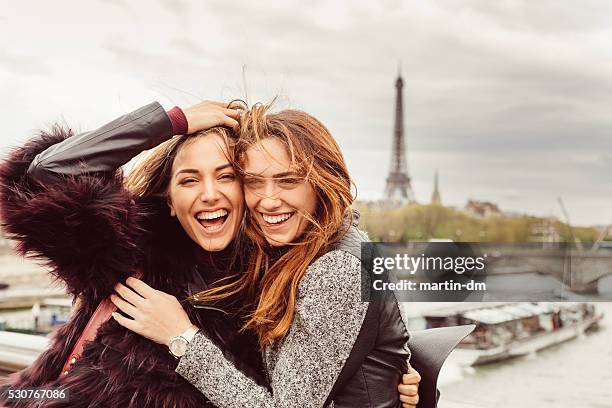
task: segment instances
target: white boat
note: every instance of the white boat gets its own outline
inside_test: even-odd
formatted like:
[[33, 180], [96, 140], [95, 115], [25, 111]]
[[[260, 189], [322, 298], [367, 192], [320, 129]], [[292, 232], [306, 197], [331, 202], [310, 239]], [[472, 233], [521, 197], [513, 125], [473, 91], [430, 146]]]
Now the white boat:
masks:
[[590, 328], [596, 326], [603, 317], [603, 313], [597, 313], [594, 304], [584, 303], [515, 303], [496, 306], [488, 306], [451, 313], [447, 311], [428, 314], [424, 316], [428, 327], [441, 327], [462, 324], [476, 324], [476, 328], [453, 352], [452, 361], [465, 366], [485, 364], [510, 358], [532, 354], [543, 349], [575, 338]]

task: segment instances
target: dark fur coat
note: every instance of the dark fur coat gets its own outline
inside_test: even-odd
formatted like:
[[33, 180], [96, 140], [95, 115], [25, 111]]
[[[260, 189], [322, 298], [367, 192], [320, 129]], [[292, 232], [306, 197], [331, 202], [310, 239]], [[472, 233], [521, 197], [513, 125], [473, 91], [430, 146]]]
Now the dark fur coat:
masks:
[[[108, 296], [117, 282], [123, 281], [136, 269], [144, 270], [143, 280], [153, 287], [183, 299], [195, 288], [202, 288], [202, 282], [210, 283], [205, 268], [197, 267], [198, 248], [185, 234], [177, 220], [170, 217], [164, 199], [136, 200], [122, 187], [122, 173], [64, 177], [44, 186], [27, 176], [27, 169], [36, 154], [70, 136], [70, 132], [57, 127], [13, 151], [0, 167], [1, 218], [5, 232], [15, 242], [18, 253], [43, 261], [51, 270], [53, 275], [64, 282], [69, 292], [79, 299], [79, 305], [68, 322], [54, 332], [50, 347], [29, 367], [16, 375], [11, 382], [14, 387], [67, 387], [71, 401], [61, 403], [49, 401], [9, 403], [0, 401], [0, 405], [59, 407], [203, 407], [209, 404], [203, 394], [173, 371], [177, 363], [166, 347], [154, 343], [118, 325], [112, 318], [101, 326], [94, 341], [86, 344], [82, 355], [69, 374], [60, 376], [60, 371], [68, 355], [100, 301]], [[254, 336], [237, 334], [238, 322], [217, 311], [186, 307], [191, 320], [206, 331], [236, 365], [261, 382], [261, 363]]]

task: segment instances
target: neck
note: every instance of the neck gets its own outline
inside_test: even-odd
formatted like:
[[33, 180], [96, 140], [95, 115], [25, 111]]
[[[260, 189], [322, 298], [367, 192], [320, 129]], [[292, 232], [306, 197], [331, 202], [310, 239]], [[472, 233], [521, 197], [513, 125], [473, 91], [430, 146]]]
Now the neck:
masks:
[[235, 254], [235, 244], [233, 240], [227, 247], [220, 251], [210, 252], [196, 245], [194, 249], [196, 261], [199, 267], [199, 270], [203, 278], [209, 283], [230, 275], [236, 272], [232, 267], [234, 257], [238, 254]]

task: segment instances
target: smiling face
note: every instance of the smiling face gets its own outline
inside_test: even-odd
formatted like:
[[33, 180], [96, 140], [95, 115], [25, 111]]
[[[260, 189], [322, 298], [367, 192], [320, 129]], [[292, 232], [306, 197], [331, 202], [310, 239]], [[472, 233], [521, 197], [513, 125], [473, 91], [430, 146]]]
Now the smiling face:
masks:
[[268, 243], [273, 246], [281, 246], [295, 241], [304, 231], [308, 223], [305, 214], [314, 216], [317, 202], [315, 191], [309, 182], [295, 172], [286, 149], [281, 141], [271, 137], [262, 140], [246, 150], [244, 168], [245, 201], [253, 218], [260, 226]]
[[244, 212], [244, 199], [241, 185], [228, 159], [229, 155], [222, 136], [210, 134], [187, 142], [180, 149], [174, 159], [168, 193], [168, 203], [172, 216], [176, 216], [189, 237], [207, 251], [219, 251], [226, 248], [236, 235], [241, 224]]

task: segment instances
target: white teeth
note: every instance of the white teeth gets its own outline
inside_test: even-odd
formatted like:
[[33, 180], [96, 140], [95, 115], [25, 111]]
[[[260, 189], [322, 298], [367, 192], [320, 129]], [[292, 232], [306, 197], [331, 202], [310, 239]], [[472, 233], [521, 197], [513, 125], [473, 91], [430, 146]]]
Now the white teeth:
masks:
[[224, 216], [228, 214], [228, 211], [224, 209], [220, 209], [212, 212], [208, 212], [204, 211], [197, 214], [196, 218], [200, 220], [210, 220], [218, 218]]
[[290, 218], [293, 214], [294, 213], [286, 213], [284, 214], [276, 215], [272, 216], [264, 214], [262, 214], [263, 219], [268, 223], [272, 224], [276, 224], [284, 221]]
[[216, 232], [216, 231], [221, 229], [222, 227], [222, 225], [217, 225], [215, 226], [205, 226], [204, 229], [208, 232]]

